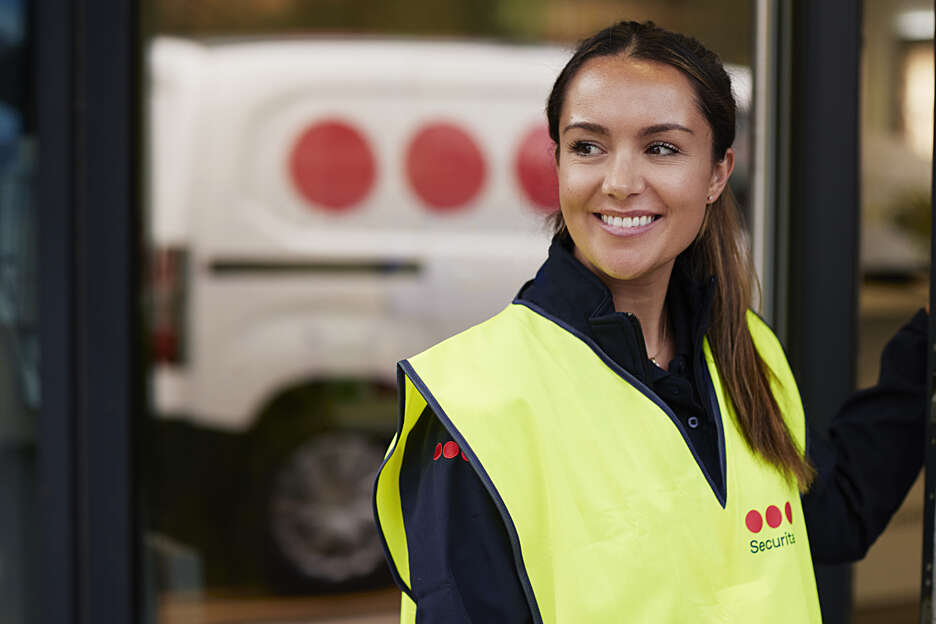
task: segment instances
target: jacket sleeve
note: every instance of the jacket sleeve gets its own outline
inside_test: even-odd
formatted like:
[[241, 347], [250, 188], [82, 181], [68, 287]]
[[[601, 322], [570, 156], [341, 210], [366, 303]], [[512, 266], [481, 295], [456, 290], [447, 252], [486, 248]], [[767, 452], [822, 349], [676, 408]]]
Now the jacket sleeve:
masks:
[[[532, 621], [515, 566], [509, 541], [498, 511], [473, 469], [459, 452], [450, 457], [456, 445], [429, 407], [425, 407], [411, 433], [405, 449], [400, 475], [400, 490], [403, 518], [409, 552], [410, 579], [417, 606], [416, 621], [422, 624], [474, 622], [521, 624]], [[441, 449], [451, 442], [441, 456]]]
[[809, 456], [817, 470], [817, 477], [811, 489], [803, 498], [803, 507], [814, 561], [818, 563], [840, 563], [861, 559], [885, 527], [902, 502], [920, 471], [923, 460], [926, 414], [927, 314], [921, 309], [913, 319], [899, 330], [886, 346], [882, 354], [879, 380], [875, 386], [855, 393], [841, 408], [833, 421], [826, 439], [810, 431]]

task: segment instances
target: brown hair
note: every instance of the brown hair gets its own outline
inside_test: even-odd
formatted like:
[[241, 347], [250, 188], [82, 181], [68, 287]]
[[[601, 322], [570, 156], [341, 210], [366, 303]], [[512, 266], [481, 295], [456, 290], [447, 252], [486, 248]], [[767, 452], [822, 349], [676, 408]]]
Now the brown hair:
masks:
[[[740, 214], [730, 188], [726, 186], [719, 198], [708, 207], [698, 237], [682, 254], [695, 277], [717, 276], [717, 282], [708, 339], [726, 391], [734, 406], [740, 428], [751, 449], [762, 456], [788, 478], [795, 478], [802, 492], [807, 489], [815, 474], [814, 469], [796, 446], [770, 388], [770, 378], [773, 374], [757, 352], [747, 325], [747, 309], [760, 289], [746, 242]], [[720, 162], [734, 141], [736, 106], [729, 77], [718, 57], [693, 38], [665, 30], [650, 22], [642, 23], [624, 21], [605, 29], [582, 41], [556, 80], [548, 99], [546, 112], [550, 136], [556, 144], [557, 162], [559, 157], [559, 121], [568, 84], [590, 58], [618, 55], [667, 64], [679, 70], [688, 77], [695, 91], [697, 105], [713, 131], [712, 162]], [[560, 211], [553, 216], [555, 232], [560, 233], [566, 228]]]

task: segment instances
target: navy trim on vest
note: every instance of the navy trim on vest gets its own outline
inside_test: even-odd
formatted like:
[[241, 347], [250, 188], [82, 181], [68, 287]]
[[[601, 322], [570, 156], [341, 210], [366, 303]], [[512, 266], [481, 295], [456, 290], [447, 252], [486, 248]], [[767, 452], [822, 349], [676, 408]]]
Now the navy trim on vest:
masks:
[[542, 620], [531, 584], [523, 561], [518, 534], [506, 506], [489, 477], [471, 448], [416, 372], [408, 360], [403, 360], [398, 363], [398, 380], [401, 372], [407, 376], [432, 409], [437, 419], [445, 428], [468, 458], [469, 464], [478, 476], [499, 511], [513, 551], [515, 567], [529, 607], [534, 624], [542, 624]]
[[[562, 320], [553, 316], [535, 304], [518, 298], [513, 300], [512, 304], [525, 306], [535, 313], [551, 321], [588, 345], [610, 369], [643, 394], [661, 409], [669, 418], [677, 428], [721, 507], [726, 508], [727, 486], [727, 480], [722, 481], [725, 485], [725, 495], [721, 494], [697, 452], [682, 424], [666, 403], [647, 386], [619, 365], [590, 338]], [[720, 413], [716, 399], [714, 415], [719, 434], [719, 448], [720, 458], [723, 465], [722, 474], [726, 478], [724, 439]], [[709, 377], [707, 386], [710, 397], [715, 396], [711, 381]]]
[[380, 543], [384, 551], [386, 562], [393, 562], [393, 565], [388, 565], [393, 580], [404, 593], [415, 603], [416, 599], [414, 594], [402, 579], [397, 568], [397, 564], [391, 554], [380, 521], [380, 517], [377, 507], [377, 485], [385, 465], [394, 454], [400, 441], [399, 434], [402, 430], [405, 418], [405, 384], [403, 372], [398, 368], [397, 373], [397, 381], [399, 401], [399, 413], [397, 429], [398, 434], [391, 449], [382, 462], [377, 472], [374, 490], [375, 494], [372, 501], [373, 513], [377, 526]]
[[720, 467], [725, 499], [719, 499], [724, 509], [728, 490], [727, 471], [727, 455], [725, 444], [724, 425], [720, 408], [714, 386], [704, 353], [704, 349], [699, 349], [700, 361], [695, 367], [700, 378], [697, 382], [700, 388], [704, 386], [717, 431], [719, 457], [720, 461]]
[[805, 425], [804, 430], [804, 449], [803, 453], [806, 458], [810, 458], [811, 444], [810, 427]]

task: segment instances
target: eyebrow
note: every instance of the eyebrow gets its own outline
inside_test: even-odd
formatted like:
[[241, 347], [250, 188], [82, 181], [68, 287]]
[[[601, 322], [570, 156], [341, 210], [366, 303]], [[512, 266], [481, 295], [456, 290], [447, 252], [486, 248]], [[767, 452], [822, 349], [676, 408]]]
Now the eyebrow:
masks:
[[562, 132], [563, 134], [571, 129], [580, 129], [604, 136], [609, 136], [610, 134], [607, 128], [599, 124], [591, 122], [579, 121], [581, 122], [572, 122], [565, 127]]
[[690, 134], [695, 134], [692, 130], [678, 123], [665, 123], [661, 124], [657, 124], [644, 128], [640, 133], [641, 136], [647, 136], [661, 133], [673, 130], [677, 130], [689, 133]]
[[[678, 123], [663, 123], [652, 125], [642, 129], [639, 136], [648, 136], [674, 130], [682, 131], [691, 134], [695, 134], [692, 130]], [[606, 127], [596, 123], [590, 122], [582, 121], [568, 124], [562, 131], [563, 134], [571, 129], [580, 129], [604, 136], [609, 136], [610, 132]]]

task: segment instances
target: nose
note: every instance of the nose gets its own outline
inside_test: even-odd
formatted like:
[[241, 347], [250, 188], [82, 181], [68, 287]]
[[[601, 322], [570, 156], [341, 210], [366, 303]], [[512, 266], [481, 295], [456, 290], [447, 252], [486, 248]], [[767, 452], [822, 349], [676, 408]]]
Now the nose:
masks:
[[616, 199], [624, 199], [633, 194], [638, 194], [645, 189], [645, 181], [637, 163], [629, 154], [618, 152], [614, 157], [608, 160], [608, 168], [605, 172], [602, 184], [602, 192], [607, 195]]

